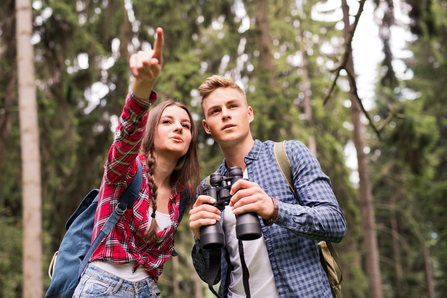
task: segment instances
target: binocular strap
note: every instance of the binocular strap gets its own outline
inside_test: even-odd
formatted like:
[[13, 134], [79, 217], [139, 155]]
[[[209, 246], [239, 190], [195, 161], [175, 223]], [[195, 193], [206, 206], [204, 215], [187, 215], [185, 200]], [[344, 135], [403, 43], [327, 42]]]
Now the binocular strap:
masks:
[[221, 250], [219, 249], [217, 250], [213, 250], [209, 251], [209, 267], [208, 282], [208, 286], [211, 291], [216, 297], [221, 298], [223, 298], [214, 290], [213, 285], [213, 283], [219, 271], [221, 263]]
[[239, 247], [239, 251], [241, 263], [242, 267], [243, 279], [244, 290], [247, 298], [251, 298], [251, 296], [249, 286], [249, 272], [245, 262], [244, 252], [243, 248], [243, 244], [242, 240], [238, 240]]
[[[208, 287], [214, 295], [219, 298], [223, 298], [213, 289], [213, 283], [219, 271], [221, 263], [221, 250], [211, 250], [209, 253], [209, 264]], [[242, 273], [244, 289], [247, 298], [251, 298], [249, 286], [249, 272], [245, 260], [242, 240], [238, 240], [239, 252], [241, 263], [242, 269]], [[227, 258], [227, 264], [231, 261]]]

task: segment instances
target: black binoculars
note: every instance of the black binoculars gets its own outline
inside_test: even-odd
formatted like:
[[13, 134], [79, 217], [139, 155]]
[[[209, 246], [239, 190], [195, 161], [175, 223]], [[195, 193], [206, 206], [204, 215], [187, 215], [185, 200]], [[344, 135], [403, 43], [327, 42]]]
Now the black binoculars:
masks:
[[[243, 173], [241, 167], [231, 167], [229, 170], [229, 176], [224, 176], [219, 173], [214, 173], [210, 175], [210, 184], [205, 186], [202, 193], [212, 197], [217, 201], [212, 205], [216, 207], [221, 211], [224, 211], [225, 206], [229, 204], [231, 197], [230, 192], [231, 186], [239, 180], [243, 178]], [[262, 234], [259, 220], [257, 215], [254, 211], [236, 215], [236, 235], [239, 240], [254, 240], [260, 238]], [[225, 245], [225, 236], [221, 224], [218, 222], [212, 225], [202, 226], [200, 229], [200, 245], [203, 250], [214, 250], [223, 248]]]

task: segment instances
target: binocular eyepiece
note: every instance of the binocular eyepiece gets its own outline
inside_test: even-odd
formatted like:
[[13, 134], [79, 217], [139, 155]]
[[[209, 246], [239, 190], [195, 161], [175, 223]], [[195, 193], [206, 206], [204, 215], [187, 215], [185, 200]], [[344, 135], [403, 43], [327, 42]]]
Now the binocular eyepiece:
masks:
[[[221, 211], [229, 204], [231, 197], [230, 192], [231, 186], [239, 180], [243, 178], [243, 173], [241, 167], [231, 167], [229, 170], [229, 176], [227, 177], [219, 173], [214, 173], [210, 175], [210, 185], [206, 185], [203, 191], [203, 194], [213, 197], [216, 201], [214, 205], [216, 207]], [[254, 212], [249, 212], [236, 215], [236, 235], [239, 240], [254, 240], [260, 238], [262, 234], [261, 228], [257, 214]], [[217, 221], [215, 224], [201, 227], [200, 232], [200, 245], [203, 250], [214, 250], [223, 248], [225, 245], [225, 236], [221, 224]]]

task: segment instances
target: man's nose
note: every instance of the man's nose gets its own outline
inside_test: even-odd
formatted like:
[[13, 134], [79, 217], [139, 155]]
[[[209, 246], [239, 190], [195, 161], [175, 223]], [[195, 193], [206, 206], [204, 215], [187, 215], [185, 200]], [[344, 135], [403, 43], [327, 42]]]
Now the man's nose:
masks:
[[226, 119], [231, 118], [229, 111], [229, 109], [228, 109], [224, 107], [223, 109], [222, 107], [222, 120]]

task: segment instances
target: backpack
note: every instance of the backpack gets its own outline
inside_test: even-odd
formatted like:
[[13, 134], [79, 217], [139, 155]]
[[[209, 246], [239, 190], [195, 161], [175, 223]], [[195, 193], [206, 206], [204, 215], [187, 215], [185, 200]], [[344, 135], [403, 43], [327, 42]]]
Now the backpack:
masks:
[[[321, 264], [327, 275], [331, 288], [331, 293], [334, 298], [342, 298], [341, 290], [342, 274], [341, 267], [339, 261], [338, 256], [331, 242], [321, 241], [318, 244], [320, 256], [320, 260]], [[283, 175], [286, 179], [293, 194], [298, 200], [298, 197], [294, 189], [293, 185], [290, 161], [285, 150], [284, 143], [286, 142], [276, 142], [274, 146], [274, 150], [275, 158], [278, 164]]]
[[[143, 181], [143, 176], [142, 165], [138, 159], [138, 170], [131, 182], [121, 195], [119, 203], [106, 222], [93, 242], [91, 242], [96, 211], [99, 198], [99, 190], [95, 189], [89, 192], [69, 219], [65, 226], [67, 231], [62, 241], [58, 251], [54, 254], [53, 259], [50, 264], [48, 273], [51, 279], [51, 284], [45, 296], [47, 298], [71, 298], [80, 280], [80, 278], [94, 252], [101, 242], [109, 233], [127, 209], [131, 208], [141, 189]], [[185, 196], [190, 196], [190, 185], [180, 193], [179, 222], [180, 222], [187, 207], [189, 200]], [[175, 256], [178, 254], [174, 251], [172, 255]]]

